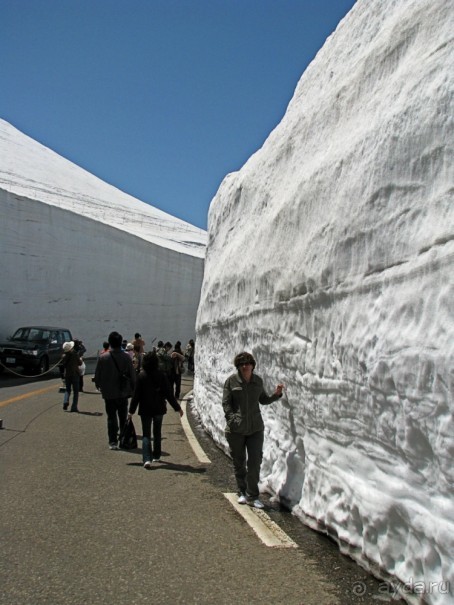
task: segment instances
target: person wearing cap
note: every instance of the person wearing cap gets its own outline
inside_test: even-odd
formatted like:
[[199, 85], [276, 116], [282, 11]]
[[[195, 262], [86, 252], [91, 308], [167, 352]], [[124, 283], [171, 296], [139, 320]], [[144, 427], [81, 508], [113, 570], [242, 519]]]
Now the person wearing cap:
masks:
[[233, 363], [237, 371], [228, 378], [224, 385], [222, 405], [225, 413], [226, 423], [225, 435], [230, 448], [238, 490], [238, 503], [243, 504], [249, 504], [257, 508], [265, 507], [259, 498], [258, 482], [259, 483], [264, 435], [264, 425], [260, 410], [260, 405], [268, 405], [282, 397], [284, 385], [278, 384], [273, 394], [269, 396], [264, 389], [262, 378], [254, 373], [256, 362], [253, 356], [247, 352], [241, 352], [235, 356]]
[[68, 410], [71, 391], [73, 391], [73, 399], [70, 412], [78, 412], [78, 403], [80, 380], [79, 366], [82, 366], [82, 361], [79, 355], [75, 349], [75, 344], [73, 341], [63, 343], [63, 355], [59, 365], [63, 368], [65, 384], [65, 392], [63, 404], [63, 410]]

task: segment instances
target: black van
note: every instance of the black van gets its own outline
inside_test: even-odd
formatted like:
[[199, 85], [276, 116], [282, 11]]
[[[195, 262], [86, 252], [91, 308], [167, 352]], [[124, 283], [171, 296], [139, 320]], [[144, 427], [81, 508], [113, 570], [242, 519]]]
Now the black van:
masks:
[[42, 326], [31, 326], [29, 327], [21, 327], [5, 342], [0, 343], [0, 374], [5, 368], [13, 368], [22, 367], [26, 373], [45, 373], [51, 367], [58, 363], [63, 353], [62, 348], [64, 342], [73, 341], [70, 329], [56, 327]]

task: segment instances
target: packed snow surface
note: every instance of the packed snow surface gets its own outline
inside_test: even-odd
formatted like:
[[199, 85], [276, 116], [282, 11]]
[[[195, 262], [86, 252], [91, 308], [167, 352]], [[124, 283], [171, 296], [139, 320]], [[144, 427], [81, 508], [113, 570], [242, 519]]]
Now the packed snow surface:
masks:
[[118, 330], [128, 341], [139, 331], [149, 347], [158, 339], [186, 342], [194, 337], [196, 315], [203, 273], [206, 232], [167, 214], [116, 189], [23, 134], [6, 122], [0, 119], [0, 252], [2, 260], [0, 287], [0, 337], [6, 337], [21, 325], [54, 325], [70, 328], [74, 337], [83, 339], [89, 355], [95, 355], [111, 330]]
[[281, 123], [239, 172], [226, 176], [210, 206], [206, 265], [197, 320], [196, 372], [194, 404], [205, 427], [225, 449], [222, 385], [232, 371], [235, 352], [251, 350], [270, 393], [280, 380], [287, 386], [283, 400], [263, 409], [266, 428], [261, 487], [288, 504], [305, 522], [335, 537], [343, 549], [367, 567], [400, 583], [407, 600], [424, 598], [429, 604], [453, 603], [454, 575], [454, 346], [453, 59], [454, 5], [446, 0], [386, 0], [359, 0], [303, 75]]

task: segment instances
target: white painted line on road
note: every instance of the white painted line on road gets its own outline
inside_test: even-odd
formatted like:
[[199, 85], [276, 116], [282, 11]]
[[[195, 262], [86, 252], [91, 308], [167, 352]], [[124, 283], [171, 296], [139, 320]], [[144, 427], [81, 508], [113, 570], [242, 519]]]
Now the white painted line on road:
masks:
[[184, 414], [181, 420], [182, 426], [188, 440], [199, 462], [207, 464], [211, 464], [211, 460], [207, 456], [198, 442], [194, 434], [187, 418], [187, 399], [189, 395], [191, 395], [192, 391], [186, 395], [186, 396], [180, 404], [183, 410]]
[[298, 546], [277, 524], [272, 521], [267, 513], [262, 510], [252, 508], [248, 505], [242, 505], [237, 502], [238, 495], [234, 493], [224, 493], [224, 495], [238, 512], [255, 532], [260, 539], [266, 546], [278, 548], [298, 548]]

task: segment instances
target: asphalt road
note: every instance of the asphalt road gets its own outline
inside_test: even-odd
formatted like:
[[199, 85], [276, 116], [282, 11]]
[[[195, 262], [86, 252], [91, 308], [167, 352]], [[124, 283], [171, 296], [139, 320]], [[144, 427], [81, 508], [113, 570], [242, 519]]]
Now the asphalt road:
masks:
[[[266, 548], [222, 494], [236, 490], [230, 460], [211, 441], [188, 410], [191, 426], [212, 464], [199, 463], [185, 435], [178, 415], [169, 407], [163, 426], [163, 458], [149, 472], [142, 467], [139, 418], [135, 416], [140, 448], [134, 451], [110, 451], [107, 442], [106, 418], [102, 398], [87, 375], [85, 379], [85, 392], [80, 395], [78, 415], [62, 411], [61, 380], [47, 376], [32, 380], [2, 375], [0, 379], [0, 415], [4, 427], [0, 431], [1, 513], [0, 605], [172, 605], [181, 604], [226, 605], [267, 604], [304, 605], [374, 605], [378, 602], [391, 602], [392, 588], [388, 589], [343, 555], [329, 538], [307, 528], [288, 512], [267, 500], [267, 512], [298, 545], [297, 549]], [[191, 377], [184, 377], [184, 393], [192, 388]]]

